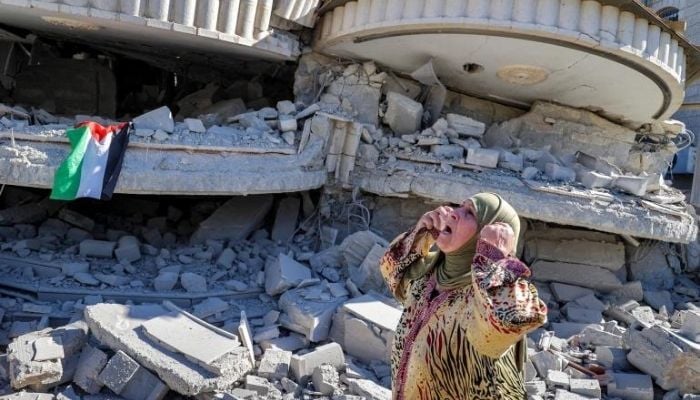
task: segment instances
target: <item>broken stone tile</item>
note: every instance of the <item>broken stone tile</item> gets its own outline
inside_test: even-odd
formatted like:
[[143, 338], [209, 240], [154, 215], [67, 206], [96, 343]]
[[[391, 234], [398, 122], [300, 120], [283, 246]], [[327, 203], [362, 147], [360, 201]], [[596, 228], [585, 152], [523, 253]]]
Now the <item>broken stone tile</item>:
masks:
[[335, 391], [339, 390], [339, 376], [335, 367], [328, 364], [324, 364], [315, 368], [312, 374], [312, 382], [316, 391], [317, 391], [325, 395], [332, 395]]
[[219, 240], [228, 240], [235, 242], [245, 239], [249, 235], [260, 225], [272, 206], [273, 200], [273, 196], [269, 195], [257, 195], [253, 196], [234, 197], [229, 200], [220, 207], [208, 218], [199, 224], [199, 226], [190, 239], [191, 244], [200, 244], [205, 242], [210, 239]]
[[398, 135], [411, 134], [419, 130], [423, 114], [423, 105], [407, 97], [395, 92], [391, 92], [387, 94], [387, 100], [388, 106], [383, 119], [384, 123], [390, 126], [393, 132]]
[[76, 385], [89, 394], [98, 394], [104, 384], [97, 377], [107, 363], [108, 359], [107, 355], [102, 351], [88, 344], [84, 347], [80, 356], [79, 363], [74, 376], [73, 381]]
[[269, 259], [265, 267], [265, 285], [266, 293], [272, 296], [280, 294], [291, 288], [296, 286], [306, 279], [311, 278], [311, 272], [309, 268], [297, 262], [287, 255], [281, 254], [275, 259]]
[[162, 306], [153, 304], [133, 306], [126, 306], [115, 304], [100, 304], [86, 307], [84, 313], [91, 332], [98, 341], [116, 351], [123, 351], [143, 366], [157, 373], [159, 377], [172, 390], [184, 395], [192, 396], [204, 392], [211, 392], [222, 387], [227, 387], [243, 377], [253, 367], [244, 348], [240, 347], [229, 353], [216, 362], [227, 372], [218, 376], [208, 371], [182, 354], [176, 353], [158, 345], [144, 334], [142, 326], [148, 320], [166, 315], [171, 312]]
[[274, 348], [268, 348], [264, 353], [257, 371], [258, 375], [271, 380], [279, 380], [288, 376], [292, 354], [292, 352]]
[[180, 277], [180, 282], [182, 286], [187, 292], [194, 293], [199, 293], [206, 292], [208, 287], [206, 279], [200, 275], [194, 273], [188, 272], [184, 272]]
[[607, 392], [609, 397], [610, 396], [618, 397], [623, 399], [640, 400], [654, 400], [654, 393], [653, 384], [650, 376], [646, 375], [636, 374], [614, 373], [611, 380], [608, 384]]
[[342, 348], [339, 344], [332, 342], [315, 348], [312, 352], [301, 355], [293, 355], [291, 359], [290, 368], [295, 379], [298, 383], [302, 378], [307, 378], [311, 376], [315, 368], [325, 364], [329, 364], [333, 366], [337, 369], [342, 369], [345, 365], [345, 359]]

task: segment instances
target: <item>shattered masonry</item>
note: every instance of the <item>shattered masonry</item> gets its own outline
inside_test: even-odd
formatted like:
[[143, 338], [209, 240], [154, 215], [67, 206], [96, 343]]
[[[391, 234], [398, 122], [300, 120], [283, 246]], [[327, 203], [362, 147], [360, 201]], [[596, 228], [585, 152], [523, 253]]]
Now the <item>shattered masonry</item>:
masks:
[[[377, 266], [390, 240], [439, 203], [458, 202], [481, 191], [496, 191], [513, 205], [525, 222], [518, 255], [531, 267], [533, 280], [549, 311], [548, 324], [529, 335], [525, 385], [530, 399], [700, 399], [700, 246], [696, 211], [666, 174], [670, 160], [689, 139], [684, 124], [669, 118], [682, 103], [684, 87], [697, 80], [698, 50], [636, 1], [620, 9], [617, 2], [602, 0], [469, 1], [293, 0], [190, 1], [0, 0], [0, 93], [0, 357], [0, 399], [67, 399], [391, 399], [391, 376], [388, 355], [402, 308], [388, 293]], [[134, 123], [113, 201], [56, 202], [48, 199], [55, 171], [69, 151], [66, 131], [82, 121]]]

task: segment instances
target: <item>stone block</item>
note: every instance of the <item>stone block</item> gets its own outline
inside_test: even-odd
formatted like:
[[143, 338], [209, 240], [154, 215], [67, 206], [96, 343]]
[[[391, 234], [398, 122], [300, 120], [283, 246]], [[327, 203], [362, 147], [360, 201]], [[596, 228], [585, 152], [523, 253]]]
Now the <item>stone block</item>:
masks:
[[252, 375], [248, 375], [246, 378], [246, 389], [256, 392], [260, 397], [266, 398], [270, 388], [270, 384], [267, 379], [258, 376]]
[[585, 171], [580, 174], [580, 182], [586, 187], [590, 189], [599, 188], [606, 188], [612, 186], [613, 178], [609, 176], [593, 171]]
[[593, 324], [597, 323], [601, 323], [603, 320], [602, 312], [598, 310], [590, 309], [585, 307], [568, 304], [566, 308], [567, 321], [568, 320], [572, 322], [583, 323], [589, 323]]
[[190, 132], [199, 133], [204, 133], [206, 132], [206, 128], [203, 123], [200, 119], [190, 118], [186, 118], [185, 117], [184, 122]]
[[602, 292], [610, 292], [622, 287], [622, 283], [616, 275], [611, 271], [607, 269], [599, 267], [587, 265], [561, 262], [537, 261], [532, 266], [532, 276], [534, 280], [544, 282], [557, 282], [580, 286], [598, 290]]
[[307, 378], [311, 376], [315, 368], [325, 364], [331, 365], [337, 369], [342, 369], [345, 365], [345, 359], [343, 351], [340, 345], [336, 343], [329, 343], [315, 348], [312, 352], [301, 355], [292, 355], [290, 367], [295, 380], [299, 381], [303, 378]]
[[233, 197], [216, 210], [212, 215], [201, 223], [190, 239], [192, 244], [198, 244], [205, 243], [208, 239], [217, 240], [228, 240], [234, 242], [240, 241], [246, 238], [255, 230], [260, 226], [272, 206], [273, 200], [273, 196], [269, 195], [255, 195], [253, 196]]
[[431, 145], [431, 153], [436, 157], [443, 159], [461, 159], [463, 156], [464, 150], [461, 146], [448, 144], [442, 145]]
[[136, 117], [132, 121], [135, 129], [143, 129], [162, 130], [171, 134], [174, 130], [174, 122], [171, 111], [167, 106], [163, 106]]
[[349, 277], [357, 287], [366, 293], [372, 291], [381, 292], [385, 290], [385, 284], [379, 268], [379, 261], [386, 251], [384, 246], [375, 243], [362, 262], [359, 266], [349, 266], [348, 269]]
[[212, 297], [195, 305], [193, 311], [193, 315], [199, 318], [206, 318], [213, 315], [227, 311], [230, 307], [228, 302], [224, 301], [217, 297]]
[[649, 182], [648, 177], [624, 176], [619, 176], [614, 179], [613, 185], [615, 188], [627, 193], [632, 194], [636, 196], [642, 196], [646, 194], [647, 190], [648, 182]]
[[579, 336], [579, 342], [583, 344], [594, 346], [598, 346], [623, 347], [623, 337], [617, 334], [597, 329], [594, 324], [586, 327]]
[[291, 333], [290, 335], [269, 340], [265, 340], [260, 343], [260, 346], [264, 349], [276, 348], [278, 349], [292, 352], [308, 347], [310, 342], [306, 337], [296, 333]]
[[536, 177], [540, 172], [538, 168], [531, 166], [524, 168], [521, 174], [521, 177], [526, 180], [530, 180]]
[[368, 230], [356, 232], [346, 237], [340, 245], [340, 250], [345, 261], [345, 265], [349, 268], [355, 268], [361, 264], [375, 245], [378, 244], [383, 247], [388, 247], [389, 243], [383, 238], [371, 231]]
[[233, 263], [236, 259], [236, 254], [231, 248], [227, 248], [222, 251], [217, 260], [216, 264], [225, 268], [228, 269], [232, 267]]
[[303, 281], [311, 278], [311, 270], [307, 267], [299, 263], [290, 257], [284, 254], [280, 254], [276, 259], [268, 259], [265, 268], [265, 285], [266, 293], [272, 296], [280, 294], [298, 285]]
[[624, 349], [619, 347], [601, 346], [597, 346], [595, 350], [596, 358], [597, 362], [608, 369], [623, 370], [630, 368], [630, 366], [627, 360], [627, 351]]
[[507, 151], [501, 151], [500, 153], [498, 167], [510, 170], [517, 172], [523, 171], [524, 165], [524, 158], [522, 154], [515, 154], [511, 152]]
[[159, 400], [165, 397], [168, 391], [167, 386], [148, 370], [142, 367], [122, 351], [118, 351], [109, 361], [98, 377], [102, 382], [106, 386], [126, 400]]
[[674, 310], [674, 304], [671, 297], [671, 292], [663, 290], [661, 291], [645, 290], [643, 295], [643, 299], [647, 304], [653, 308], [658, 311], [662, 307], [666, 307], [666, 310], [671, 314]]
[[154, 289], [159, 292], [168, 291], [172, 290], [176, 285], [179, 278], [179, 274], [175, 272], [162, 271], [153, 281]]
[[325, 340], [328, 336], [329, 331], [334, 313], [339, 305], [348, 299], [347, 297], [333, 298], [314, 295], [320, 290], [320, 286], [312, 286], [285, 291], [280, 298], [278, 304], [281, 310], [286, 313], [280, 317], [280, 323], [288, 329], [303, 334], [310, 340], [314, 342], [319, 342]]
[[91, 257], [112, 258], [116, 243], [110, 241], [94, 240], [85, 240], [80, 243], [80, 255], [84, 257]]
[[611, 380], [608, 384], [607, 391], [608, 396], [613, 397], [618, 397], [627, 400], [654, 400], [654, 390], [652, 380], [649, 375], [636, 374], [614, 373]]
[[596, 379], [576, 379], [572, 378], [569, 382], [569, 390], [574, 393], [588, 397], [597, 399], [601, 398], [601, 389], [599, 381]]
[[134, 377], [141, 367], [137, 362], [123, 352], [119, 350], [108, 362], [105, 367], [98, 376], [99, 381], [105, 386], [106, 386], [116, 394], [120, 394], [124, 389], [132, 378]]
[[570, 379], [569, 375], [562, 371], [552, 370], [548, 370], [546, 377], [546, 382], [549, 389], [554, 389], [558, 388], [569, 389]]
[[390, 389], [383, 387], [371, 380], [365, 379], [346, 379], [350, 392], [369, 400], [390, 400], [392, 397], [392, 393]]
[[551, 290], [558, 302], [569, 302], [588, 295], [593, 295], [595, 291], [587, 288], [555, 282], [552, 282], [550, 285]]
[[497, 168], [500, 154], [498, 150], [479, 148], [470, 148], [467, 153], [466, 163], [479, 166], [490, 168]]
[[550, 179], [558, 181], [569, 182], [574, 182], [576, 179], [576, 172], [571, 168], [566, 167], [560, 165], [556, 163], [547, 163], [544, 169], [546, 174]]
[[700, 312], [696, 310], [687, 310], [684, 315], [683, 322], [680, 329], [680, 333], [689, 339], [695, 342], [700, 343]]
[[292, 352], [274, 348], [268, 348], [263, 355], [258, 368], [258, 374], [263, 377], [274, 380], [279, 380], [288, 376], [292, 354]]
[[103, 386], [102, 382], [98, 378], [100, 373], [107, 363], [108, 359], [107, 355], [102, 351], [88, 344], [83, 349], [80, 356], [79, 363], [74, 376], [73, 381], [76, 385], [89, 394], [95, 394], [99, 393]]
[[279, 113], [279, 114], [286, 115], [292, 115], [296, 113], [296, 108], [295, 104], [291, 101], [287, 100], [277, 101], [276, 107]]
[[202, 276], [195, 273], [185, 272], [180, 277], [180, 281], [182, 286], [187, 292], [194, 293], [199, 293], [206, 292], [208, 287], [206, 279]]
[[540, 380], [532, 380], [525, 383], [525, 388], [528, 395], [534, 395], [543, 396], [546, 392], [547, 387], [545, 382]]
[[394, 133], [398, 135], [411, 134], [420, 130], [423, 113], [423, 105], [407, 97], [395, 92], [391, 92], [387, 94], [387, 109], [384, 115], [383, 121], [391, 128]]
[[335, 391], [339, 390], [339, 376], [335, 366], [324, 364], [315, 368], [312, 374], [312, 382], [316, 391], [328, 396], [332, 395]]
[[286, 115], [279, 116], [278, 125], [278, 129], [282, 132], [294, 132], [298, 129], [297, 121], [294, 117]]
[[532, 363], [537, 371], [538, 375], [543, 378], [547, 377], [549, 371], [562, 371], [568, 363], [562, 358], [548, 351], [542, 351], [534, 354], [529, 357], [529, 359]]
[[123, 262], [129, 263], [137, 261], [141, 258], [140, 244], [138, 239], [134, 236], [122, 236], [118, 241], [117, 248], [113, 251], [118, 261]]
[[70, 224], [82, 229], [86, 231], [91, 231], [95, 228], [95, 223], [92, 219], [81, 214], [77, 212], [66, 208], [62, 208], [58, 213], [58, 218]]
[[557, 389], [555, 392], [554, 400], [590, 400], [590, 398], [586, 396], [584, 396], [570, 392], [564, 389]]
[[301, 200], [297, 197], [288, 197], [280, 201], [275, 217], [275, 219], [271, 233], [271, 239], [277, 241], [285, 243], [292, 239], [296, 229], [300, 210]]
[[449, 127], [455, 130], [459, 135], [480, 138], [482, 137], [486, 129], [484, 123], [462, 115], [450, 113], [447, 113], [446, 118]]

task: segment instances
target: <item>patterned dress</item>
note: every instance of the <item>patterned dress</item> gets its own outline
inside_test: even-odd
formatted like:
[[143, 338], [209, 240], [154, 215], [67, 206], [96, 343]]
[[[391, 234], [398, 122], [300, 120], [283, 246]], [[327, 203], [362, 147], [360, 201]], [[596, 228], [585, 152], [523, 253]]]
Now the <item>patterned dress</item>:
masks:
[[404, 304], [404, 310], [394, 338], [391, 361], [392, 367], [393, 397], [398, 400], [431, 399], [460, 399], [521, 400], [526, 398], [522, 376], [515, 352], [516, 345], [526, 333], [545, 323], [547, 310], [543, 302], [539, 300], [536, 289], [524, 279], [531, 274], [526, 265], [514, 258], [507, 258], [499, 249], [479, 239], [473, 263], [471, 284], [457, 289], [438, 291], [435, 274], [431, 272], [415, 280], [404, 279], [404, 275], [412, 264], [427, 255], [434, 240], [424, 229], [401, 234], [392, 244], [380, 262], [381, 271], [391, 291]]

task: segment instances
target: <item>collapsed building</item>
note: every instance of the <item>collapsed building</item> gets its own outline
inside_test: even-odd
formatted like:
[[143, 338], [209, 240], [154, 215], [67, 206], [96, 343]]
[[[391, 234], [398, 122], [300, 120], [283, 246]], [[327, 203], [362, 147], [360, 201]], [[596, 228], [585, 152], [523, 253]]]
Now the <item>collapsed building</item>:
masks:
[[[684, 87], [698, 77], [698, 49], [637, 1], [549, 0], [360, 0], [356, 1], [280, 0], [120, 0], [0, 0], [0, 240], [0, 385], [9, 398], [285, 398], [390, 399], [388, 350], [402, 310], [387, 294], [377, 264], [390, 240], [431, 208], [485, 191], [497, 192], [510, 202], [525, 221], [519, 254], [531, 267], [534, 281], [550, 310], [547, 325], [530, 334], [526, 384], [530, 398], [691, 399], [700, 395], [700, 249], [696, 211], [665, 177], [671, 157], [692, 140], [682, 123], [669, 119], [683, 101]], [[133, 123], [113, 200], [61, 202], [48, 199], [56, 170], [71, 149], [66, 132], [82, 121]]]

